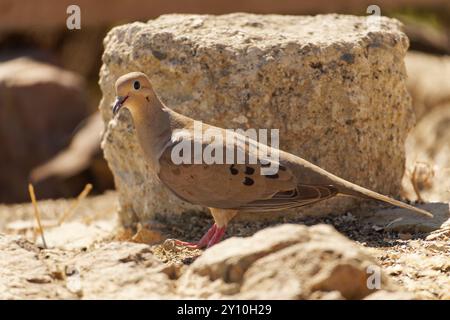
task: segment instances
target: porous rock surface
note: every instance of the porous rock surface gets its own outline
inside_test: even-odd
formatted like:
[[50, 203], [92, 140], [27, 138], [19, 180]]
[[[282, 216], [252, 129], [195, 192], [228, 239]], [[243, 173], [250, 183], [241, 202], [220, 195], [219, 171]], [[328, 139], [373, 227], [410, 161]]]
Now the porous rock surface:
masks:
[[66, 251], [54, 248], [43, 250], [21, 237], [0, 234], [0, 272], [2, 276], [0, 280], [0, 299], [119, 299], [152, 299], [173, 297], [173, 284], [169, 279], [170, 267], [165, 266], [153, 257], [148, 246], [141, 244], [112, 242], [95, 245], [86, 252]]
[[[119, 76], [132, 71], [142, 71], [148, 75], [163, 102], [178, 112], [202, 121], [227, 128], [265, 128], [280, 129], [280, 147], [304, 158], [343, 178], [386, 194], [397, 195], [404, 167], [404, 139], [415, 121], [405, 83], [406, 74], [403, 59], [408, 46], [408, 39], [401, 31], [398, 21], [382, 17], [378, 28], [368, 24], [366, 18], [342, 15], [292, 16], [243, 14], [239, 13], [220, 16], [198, 15], [165, 15], [145, 23], [133, 23], [113, 28], [104, 40], [105, 48], [100, 76], [100, 84], [103, 94], [100, 109], [107, 128], [102, 144], [105, 155], [114, 174], [116, 186], [120, 193], [121, 215], [124, 223], [147, 220], [157, 214], [176, 214], [199, 208], [181, 201], [164, 188], [149, 170], [143, 158], [135, 136], [131, 117], [126, 110], [112, 121], [111, 105], [114, 98], [114, 83]], [[342, 212], [354, 206], [353, 199], [335, 199], [311, 208], [294, 210], [317, 215]]]

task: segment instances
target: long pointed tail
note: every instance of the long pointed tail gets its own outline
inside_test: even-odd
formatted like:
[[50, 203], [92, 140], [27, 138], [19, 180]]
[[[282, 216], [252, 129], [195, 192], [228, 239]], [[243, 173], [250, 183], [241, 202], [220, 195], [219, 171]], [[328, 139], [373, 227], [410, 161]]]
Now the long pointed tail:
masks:
[[[374, 199], [416, 212], [433, 219], [433, 214], [427, 211], [407, 204], [370, 190], [345, 180], [333, 174], [298, 157], [293, 156], [289, 154], [283, 154], [294, 163], [297, 164], [302, 171], [309, 170], [310, 180], [318, 181], [322, 184], [328, 184], [337, 188], [339, 194], [359, 197], [369, 199]], [[311, 178], [312, 174], [313, 178]]]
[[389, 197], [370, 190], [354, 184], [349, 183], [345, 183], [344, 185], [338, 187], [339, 193], [345, 195], [349, 195], [354, 196], [371, 199], [375, 199], [390, 204], [413, 211], [417, 212], [433, 219], [433, 215], [428, 211], [424, 210], [394, 199]]

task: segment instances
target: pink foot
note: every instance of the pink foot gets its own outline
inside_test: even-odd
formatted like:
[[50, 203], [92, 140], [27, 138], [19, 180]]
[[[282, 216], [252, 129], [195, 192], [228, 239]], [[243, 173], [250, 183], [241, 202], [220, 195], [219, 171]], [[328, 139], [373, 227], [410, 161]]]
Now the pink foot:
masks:
[[224, 235], [226, 228], [227, 227], [223, 227], [219, 228], [215, 223], [207, 232], [197, 243], [187, 242], [179, 240], [175, 240], [175, 244], [193, 249], [208, 248], [212, 246], [220, 241]]
[[207, 232], [199, 241], [198, 244], [197, 242], [198, 247], [202, 248], [207, 246], [209, 242], [216, 232], [217, 228], [217, 226], [218, 225], [214, 224], [213, 225]]
[[187, 242], [176, 239], [174, 240], [176, 245], [187, 247], [192, 249], [196, 249], [198, 248], [198, 244], [193, 242]]
[[217, 228], [216, 231], [208, 243], [207, 248], [208, 248], [220, 242], [224, 235], [226, 230], [226, 227], [220, 227], [222, 228]]

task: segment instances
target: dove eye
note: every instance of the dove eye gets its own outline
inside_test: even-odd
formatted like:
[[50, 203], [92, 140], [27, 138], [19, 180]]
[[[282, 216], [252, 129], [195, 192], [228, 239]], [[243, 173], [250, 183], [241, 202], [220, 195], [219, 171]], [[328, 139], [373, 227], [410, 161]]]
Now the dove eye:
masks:
[[134, 81], [133, 83], [133, 87], [135, 90], [139, 90], [141, 86], [139, 81]]

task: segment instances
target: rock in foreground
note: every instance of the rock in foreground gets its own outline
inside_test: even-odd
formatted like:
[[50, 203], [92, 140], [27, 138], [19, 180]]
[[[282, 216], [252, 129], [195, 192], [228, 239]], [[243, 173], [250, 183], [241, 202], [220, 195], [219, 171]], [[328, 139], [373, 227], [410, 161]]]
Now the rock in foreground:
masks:
[[[159, 260], [155, 247], [136, 243], [99, 241], [83, 249], [40, 248], [21, 237], [0, 234], [0, 299], [61, 299], [65, 298], [80, 299], [173, 299], [213, 298], [226, 299], [230, 298], [245, 299], [355, 299], [370, 298], [372, 294], [378, 292], [374, 299], [401, 293], [373, 259], [367, 255], [362, 247], [346, 238], [329, 226], [319, 225], [313, 227], [286, 225], [265, 229], [248, 238], [231, 238], [206, 251], [189, 266], [177, 264], [165, 264]], [[370, 286], [381, 288], [379, 292]], [[379, 282], [373, 276], [379, 276]]]
[[377, 284], [369, 278], [377, 272], [380, 277], [378, 283], [383, 290], [392, 291], [395, 287], [370, 256], [364, 254], [363, 249], [337, 232], [331, 226], [321, 225], [310, 227], [289, 224], [262, 230], [249, 238], [231, 238], [209, 249], [193, 263], [180, 280], [179, 291], [187, 296], [201, 298], [281, 299], [362, 299], [374, 291], [370, 286]]
[[142, 299], [173, 298], [173, 284], [169, 277], [172, 270], [154, 258], [148, 246], [141, 244], [112, 242], [99, 244], [92, 247], [87, 252], [65, 251], [55, 249], [41, 250], [36, 246], [20, 237], [10, 236], [0, 234], [0, 288], [0, 299]]
[[[267, 128], [280, 130], [280, 147], [302, 157], [346, 179], [386, 194], [394, 194], [398, 192], [404, 167], [404, 141], [414, 119], [405, 85], [405, 71], [403, 59], [408, 46], [408, 39], [400, 30], [398, 21], [382, 17], [378, 28], [369, 25], [364, 17], [336, 15], [294, 16], [232, 14], [221, 16], [185, 15], [166, 15], [145, 23], [134, 23], [114, 28], [106, 38], [100, 80], [103, 96], [100, 108], [104, 120], [108, 127], [103, 142], [104, 153], [114, 174], [120, 197], [122, 219], [126, 224], [136, 221], [145, 221], [156, 213], [175, 214], [197, 208], [179, 200], [157, 181], [144, 162], [135, 136], [130, 114], [121, 111], [119, 118], [111, 122], [111, 107], [114, 97], [114, 83], [119, 76], [131, 71], [142, 71], [149, 75], [157, 92], [165, 103], [176, 111], [202, 121], [227, 128]], [[331, 212], [342, 212], [354, 205], [354, 200], [340, 198], [306, 209], [301, 209], [303, 213], [325, 214]]]

